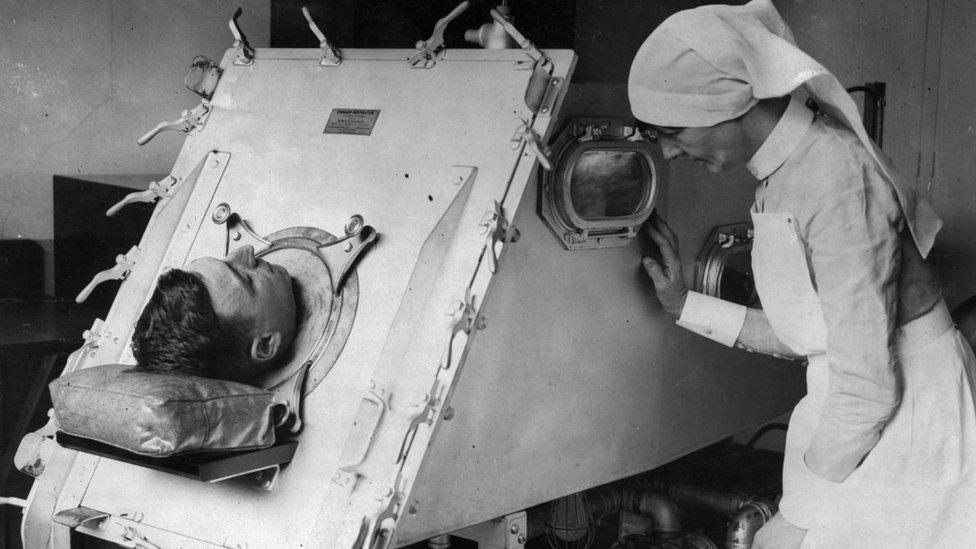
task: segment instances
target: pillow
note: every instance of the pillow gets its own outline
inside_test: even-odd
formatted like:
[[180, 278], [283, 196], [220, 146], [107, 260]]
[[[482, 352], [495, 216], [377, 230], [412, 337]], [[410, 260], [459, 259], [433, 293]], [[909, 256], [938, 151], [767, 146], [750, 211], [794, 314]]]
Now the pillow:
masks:
[[67, 434], [93, 440], [143, 456], [162, 457], [198, 452], [236, 451], [268, 447], [275, 443], [274, 427], [284, 405], [275, 403], [271, 392], [240, 383], [180, 374], [148, 372], [132, 366], [112, 364], [86, 368], [63, 376], [51, 382], [50, 388], [55, 416], [59, 429]]

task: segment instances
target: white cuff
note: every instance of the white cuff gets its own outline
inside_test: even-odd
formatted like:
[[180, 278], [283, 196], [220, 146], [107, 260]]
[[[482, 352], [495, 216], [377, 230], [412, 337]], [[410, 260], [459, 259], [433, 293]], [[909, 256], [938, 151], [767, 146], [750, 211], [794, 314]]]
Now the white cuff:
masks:
[[737, 339], [745, 321], [747, 307], [696, 292], [689, 291], [677, 325], [729, 347], [733, 346]]

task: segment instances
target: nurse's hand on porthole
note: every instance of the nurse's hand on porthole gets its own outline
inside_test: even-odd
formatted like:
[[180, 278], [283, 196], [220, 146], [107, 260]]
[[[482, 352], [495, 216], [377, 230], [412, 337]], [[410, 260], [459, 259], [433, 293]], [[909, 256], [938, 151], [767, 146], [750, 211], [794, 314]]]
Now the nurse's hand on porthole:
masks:
[[660, 250], [661, 256], [660, 261], [650, 257], [643, 258], [643, 265], [654, 285], [658, 298], [665, 309], [674, 316], [679, 317], [683, 309], [688, 291], [683, 278], [678, 251], [678, 237], [656, 211], [652, 215], [650, 221], [645, 224], [645, 230]]

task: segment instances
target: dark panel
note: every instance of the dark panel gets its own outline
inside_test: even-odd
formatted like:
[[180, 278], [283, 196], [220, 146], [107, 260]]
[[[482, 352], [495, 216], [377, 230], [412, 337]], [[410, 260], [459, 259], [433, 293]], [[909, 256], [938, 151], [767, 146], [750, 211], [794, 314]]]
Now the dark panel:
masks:
[[39, 243], [31, 240], [0, 240], [0, 298], [39, 298], [43, 293], [44, 270], [43, 249]]
[[[96, 273], [114, 266], [116, 256], [126, 252], [139, 241], [153, 210], [154, 205], [144, 203], [130, 204], [112, 217], [105, 217], [105, 211], [134, 189], [104, 184], [63, 176], [55, 176], [53, 185], [55, 296], [59, 298], [72, 299], [84, 288]], [[109, 306], [118, 288], [118, 282], [107, 282], [98, 286], [88, 299], [91, 304]]]
[[[351, 0], [298, 2], [294, 0], [273, 0], [271, 18], [271, 47], [317, 47], [318, 43], [310, 31], [300, 11], [302, 5], [306, 6], [330, 41], [337, 47], [376, 48], [413, 48], [418, 40], [429, 38], [437, 21], [459, 5], [459, 0], [434, 0], [427, 2], [405, 2], [401, 0], [366, 0], [355, 2]], [[553, 0], [545, 2], [519, 2], [515, 0], [509, 3], [513, 11], [515, 26], [540, 48], [572, 48], [576, 7], [575, 0]], [[492, 20], [488, 11], [501, 3], [496, 0], [472, 0], [468, 9], [448, 26], [444, 34], [447, 47], [454, 48], [478, 47], [463, 40], [464, 31], [477, 28]]]

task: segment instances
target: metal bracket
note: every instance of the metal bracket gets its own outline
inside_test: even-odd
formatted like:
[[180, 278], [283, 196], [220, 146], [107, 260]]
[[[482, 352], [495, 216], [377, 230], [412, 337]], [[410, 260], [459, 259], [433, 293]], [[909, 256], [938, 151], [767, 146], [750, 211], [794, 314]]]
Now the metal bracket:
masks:
[[408, 63], [412, 68], [431, 69], [442, 56], [444, 44], [444, 31], [450, 22], [468, 9], [470, 2], [465, 0], [456, 7], [447, 15], [436, 22], [432, 35], [426, 40], [418, 41], [415, 46], [418, 51], [413, 56], [409, 58]]
[[371, 246], [377, 241], [378, 233], [370, 226], [366, 225], [361, 215], [356, 214], [351, 216], [344, 229], [345, 233], [344, 237], [318, 248], [319, 253], [326, 259], [329, 265], [339, 265], [334, 284], [334, 295], [340, 295], [345, 281], [352, 270], [358, 258]]
[[278, 427], [288, 424], [287, 431], [293, 434], [299, 433], [303, 427], [303, 423], [301, 413], [301, 405], [304, 387], [304, 383], [310, 369], [315, 360], [309, 360], [302, 364], [298, 372], [297, 372], [283, 383], [275, 387], [275, 393], [277, 396], [279, 388], [287, 388], [287, 390], [281, 391], [286, 397], [278, 401], [286, 407], [285, 415]]
[[252, 65], [256, 53], [249, 43], [245, 35], [238, 24], [237, 20], [242, 14], [243, 9], [239, 6], [229, 22], [229, 27], [235, 39], [235, 41], [232, 47], [239, 50], [237, 57], [234, 62], [235, 65]]
[[141, 146], [146, 144], [161, 132], [173, 130], [188, 133], [192, 130], [203, 127], [211, 110], [211, 106], [209, 101], [204, 99], [201, 104], [192, 109], [182, 111], [180, 117], [171, 122], [164, 121], [157, 124], [154, 128], [137, 139], [137, 144]]
[[441, 369], [445, 370], [450, 369], [452, 362], [452, 351], [454, 339], [457, 333], [462, 331], [466, 333], [470, 332], [473, 326], [477, 311], [474, 305], [474, 297], [471, 293], [471, 288], [465, 288], [463, 298], [454, 301], [447, 313], [451, 318], [448, 327], [449, 336], [442, 356], [441, 365]]
[[[335, 296], [340, 296], [343, 287], [357, 260], [378, 238], [378, 233], [370, 226], [366, 225], [362, 216], [355, 213], [347, 222], [344, 228], [345, 236], [318, 247], [317, 251], [330, 267], [336, 266], [333, 290]], [[251, 245], [258, 254], [273, 245], [253, 231], [240, 215], [233, 211], [227, 203], [222, 203], [214, 208], [211, 218], [215, 224], [227, 224], [227, 237], [224, 255], [229, 255], [233, 249], [245, 245]]]
[[452, 533], [450, 534], [477, 542], [479, 549], [523, 549], [527, 540], [528, 532], [527, 515], [525, 511], [515, 512], [494, 520], [485, 522]]
[[541, 143], [541, 139], [534, 131], [531, 127], [529, 121], [520, 119], [520, 124], [511, 139], [513, 145], [512, 149], [517, 149], [522, 146], [523, 142], [537, 158], [541, 166], [547, 171], [551, 171], [553, 167], [548, 152]]
[[125, 278], [134, 266], [139, 256], [141, 251], [137, 246], [133, 246], [129, 251], [116, 257], [116, 264], [115, 266], [95, 274], [91, 281], [80, 292], [75, 299], [76, 303], [81, 303], [85, 301], [96, 287], [103, 282], [110, 280], [121, 280]]
[[121, 200], [112, 206], [106, 211], [105, 215], [110, 217], [113, 216], [124, 207], [129, 204], [136, 203], [151, 203], [160, 198], [167, 198], [172, 195], [180, 180], [172, 175], [158, 181], [151, 181], [147, 190], [143, 191], [130, 193]]
[[227, 234], [225, 249], [225, 256], [229, 255], [233, 250], [246, 245], [251, 245], [257, 254], [269, 248], [271, 243], [257, 235], [240, 215], [232, 211], [228, 203], [222, 203], [215, 207], [211, 218], [215, 224], [226, 224]]
[[340, 66], [342, 59], [339, 51], [331, 45], [324, 34], [319, 28], [311, 16], [307, 8], [302, 6], [301, 11], [307, 21], [312, 32], [319, 39], [319, 46], [323, 53], [323, 56], [319, 64], [322, 66]]

